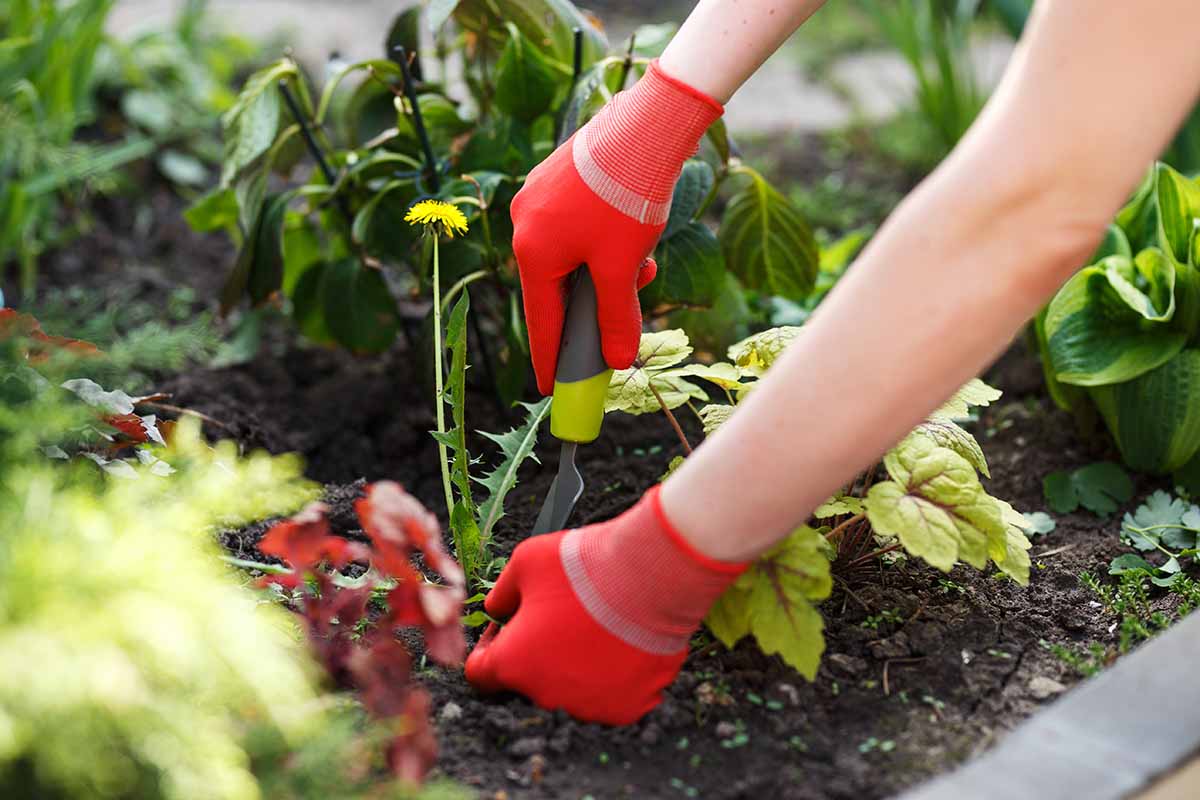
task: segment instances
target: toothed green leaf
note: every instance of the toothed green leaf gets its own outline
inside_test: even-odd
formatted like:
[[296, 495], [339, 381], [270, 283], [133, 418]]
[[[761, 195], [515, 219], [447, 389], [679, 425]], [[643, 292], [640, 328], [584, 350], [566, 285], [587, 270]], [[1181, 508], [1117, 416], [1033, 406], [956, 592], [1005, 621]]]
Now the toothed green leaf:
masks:
[[488, 489], [488, 496], [479, 507], [480, 536], [484, 542], [489, 541], [496, 523], [504, 516], [504, 498], [516, 486], [518, 470], [526, 459], [538, 460], [534, 450], [540, 425], [549, 414], [551, 398], [547, 397], [534, 404], [520, 403], [526, 410], [526, 418], [523, 424], [503, 434], [479, 433], [499, 445], [502, 457], [498, 467], [484, 476], [474, 479]]

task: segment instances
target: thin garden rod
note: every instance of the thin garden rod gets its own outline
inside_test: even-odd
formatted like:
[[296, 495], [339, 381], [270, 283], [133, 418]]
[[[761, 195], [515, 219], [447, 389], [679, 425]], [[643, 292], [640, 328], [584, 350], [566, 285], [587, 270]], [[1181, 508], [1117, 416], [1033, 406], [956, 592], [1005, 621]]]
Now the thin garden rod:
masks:
[[573, 30], [573, 59], [572, 86], [576, 83], [581, 75], [582, 71], [583, 53], [583, 31], [581, 27], [575, 27]]
[[631, 34], [625, 56], [622, 65], [622, 69], [618, 84], [618, 91], [623, 90], [627, 83], [629, 75], [633, 66], [634, 52], [636, 44], [636, 34]]
[[424, 123], [416, 92], [415, 83], [413, 79], [406, 49], [403, 45], [397, 45], [394, 49], [398, 56], [398, 63], [401, 70], [404, 84], [403, 89], [412, 109], [412, 116], [414, 128], [423, 150], [431, 186], [435, 193], [440, 190], [440, 179], [438, 173], [436, 159]]
[[[333, 192], [337, 177], [329, 165], [309, 126], [307, 118], [300, 108], [285, 79], [281, 79], [278, 83], [280, 91], [283, 96], [291, 114], [299, 126], [303, 140]], [[353, 216], [346, 202], [345, 197], [334, 192], [334, 200], [349, 225], [353, 225]]]

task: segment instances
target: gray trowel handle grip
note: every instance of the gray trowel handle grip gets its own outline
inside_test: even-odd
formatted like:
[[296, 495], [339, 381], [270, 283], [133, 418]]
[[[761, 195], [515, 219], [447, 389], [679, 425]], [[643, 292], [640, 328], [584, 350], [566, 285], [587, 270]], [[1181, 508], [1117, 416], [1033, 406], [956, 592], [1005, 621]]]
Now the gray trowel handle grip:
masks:
[[597, 314], [598, 305], [595, 287], [586, 265], [581, 265], [572, 276], [568, 297], [558, 359], [551, 412], [551, 433], [560, 440], [584, 443], [593, 441], [599, 434], [604, 412], [604, 403], [612, 371], [604, 360]]

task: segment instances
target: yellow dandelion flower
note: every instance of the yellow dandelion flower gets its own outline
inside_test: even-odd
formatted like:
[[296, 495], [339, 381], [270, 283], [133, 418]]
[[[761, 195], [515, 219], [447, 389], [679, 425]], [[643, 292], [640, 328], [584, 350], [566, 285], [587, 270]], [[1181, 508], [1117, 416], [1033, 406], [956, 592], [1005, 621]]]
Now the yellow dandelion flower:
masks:
[[459, 208], [452, 204], [437, 200], [424, 200], [412, 206], [408, 211], [404, 220], [412, 225], [421, 225], [432, 226], [452, 239], [456, 233], [465, 234], [468, 229], [466, 217]]

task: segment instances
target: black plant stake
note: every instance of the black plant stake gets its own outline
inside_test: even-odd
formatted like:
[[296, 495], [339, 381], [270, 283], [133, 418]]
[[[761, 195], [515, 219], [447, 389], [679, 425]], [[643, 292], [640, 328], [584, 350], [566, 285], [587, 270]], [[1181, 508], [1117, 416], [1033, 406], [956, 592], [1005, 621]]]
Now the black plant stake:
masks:
[[583, 48], [583, 30], [576, 26], [573, 30], [573, 67], [571, 83], [564, 102], [557, 115], [556, 126], [559, 132], [555, 145], [561, 144], [575, 132], [574, 128], [578, 121], [578, 114], [572, 114], [571, 110], [575, 91], [582, 72]]
[[623, 62], [618, 85], [618, 91], [623, 90], [626, 85], [633, 65], [635, 44], [636, 44], [636, 35], [631, 33]]
[[[285, 79], [281, 79], [278, 85], [291, 114], [299, 126], [303, 140], [330, 187], [332, 192], [336, 184], [336, 175], [328, 164], [320, 147], [312, 133], [305, 115], [300, 108]], [[349, 226], [353, 224], [353, 216], [344, 196], [335, 193], [334, 200]]]
[[412, 76], [406, 49], [403, 45], [397, 45], [394, 49], [398, 57], [397, 61], [402, 72], [404, 93], [412, 109], [412, 119], [415, 131], [423, 149], [426, 167], [426, 173], [434, 194], [440, 190], [440, 177], [438, 173], [437, 162], [424, 123], [416, 92], [416, 86]]

